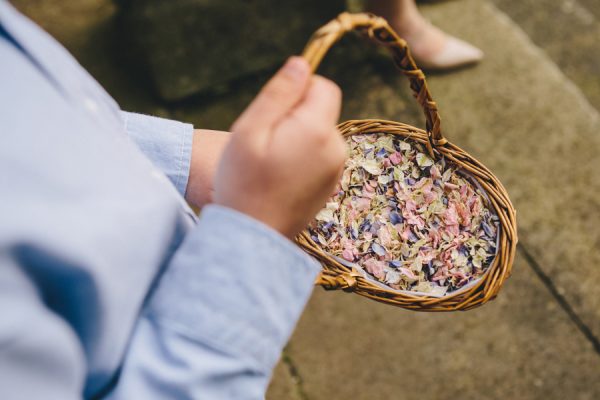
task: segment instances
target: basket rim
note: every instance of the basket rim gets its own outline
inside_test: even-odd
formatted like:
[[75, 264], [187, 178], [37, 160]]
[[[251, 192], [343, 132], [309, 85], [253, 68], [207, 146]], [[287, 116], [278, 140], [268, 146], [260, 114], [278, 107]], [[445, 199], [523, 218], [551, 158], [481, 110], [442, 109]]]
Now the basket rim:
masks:
[[[494, 259], [482, 276], [473, 282], [472, 286], [462, 288], [442, 296], [433, 296], [426, 294], [411, 294], [391, 288], [384, 288], [376, 285], [353, 268], [345, 265], [334, 259], [332, 255], [322, 250], [320, 245], [314, 242], [306, 230], [301, 233], [297, 241], [300, 246], [319, 261], [323, 267], [322, 275], [339, 278], [352, 283], [345, 287], [329, 287], [321, 282], [316, 282], [329, 289], [343, 289], [347, 291], [354, 291], [361, 295], [387, 303], [395, 303], [388, 299], [394, 296], [412, 304], [395, 304], [405, 308], [426, 311], [449, 311], [455, 309], [469, 309], [482, 304], [494, 298], [502, 285], [510, 275], [517, 241], [516, 222], [516, 213], [502, 184], [481, 162], [459, 147], [449, 141], [442, 145], [435, 146], [434, 151], [452, 163], [457, 164], [460, 170], [464, 170], [474, 181], [480, 185], [479, 189], [485, 194], [489, 206], [499, 218], [496, 251]], [[343, 137], [365, 134], [393, 134], [425, 144], [428, 139], [427, 131], [405, 123], [381, 119], [351, 119], [337, 125]], [[466, 162], [479, 169], [479, 175], [462, 166]], [[479, 299], [481, 293], [489, 290], [491, 294]], [[494, 192], [489, 191], [489, 184], [493, 184]], [[350, 275], [354, 280], [348, 279], [344, 274]], [[489, 180], [488, 184], [481, 181], [485, 178]], [[448, 308], [449, 303], [455, 303], [452, 307]]]

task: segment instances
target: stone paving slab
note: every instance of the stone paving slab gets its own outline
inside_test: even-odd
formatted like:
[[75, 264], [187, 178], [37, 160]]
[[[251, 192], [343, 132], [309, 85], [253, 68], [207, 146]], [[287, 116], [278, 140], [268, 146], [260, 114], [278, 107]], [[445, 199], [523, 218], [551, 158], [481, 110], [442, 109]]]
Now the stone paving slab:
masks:
[[541, 47], [569, 78], [576, 83], [596, 108], [600, 109], [600, 2], [596, 0], [492, 0], [496, 5], [520, 25], [537, 46]]
[[462, 313], [440, 314], [415, 313], [380, 304], [353, 294], [316, 290], [289, 345], [289, 353], [297, 365], [307, 400], [370, 399], [478, 399], [597, 399], [600, 395], [600, 358], [556, 303], [522, 258], [518, 256], [514, 274], [502, 293], [495, 301], [477, 309]]
[[292, 376], [288, 367], [283, 361], [280, 361], [274, 371], [271, 383], [266, 394], [266, 400], [304, 400], [299, 393], [298, 390], [297, 384]]
[[150, 66], [150, 73], [161, 97], [168, 101], [174, 101], [245, 76], [259, 72], [281, 62], [288, 54], [301, 51], [306, 37], [322, 24], [338, 14], [344, 8], [344, 0], [289, 0], [284, 2], [269, 0], [246, 1], [242, 0], [130, 0], [131, 6], [123, 8], [128, 30], [136, 46], [142, 50], [143, 63]]
[[494, 171], [506, 186], [516, 208], [521, 242], [534, 257], [562, 294], [596, 336], [600, 337], [600, 261], [600, 241], [600, 158], [600, 123], [597, 112], [572, 82], [568, 80], [543, 52], [536, 48], [516, 25], [488, 2], [466, 0], [438, 4], [426, 8], [427, 14], [438, 25], [471, 41], [483, 49], [487, 58], [479, 67], [444, 76], [432, 76], [429, 82], [442, 114], [442, 123], [449, 138], [469, 151]]
[[596, 0], [564, 0], [565, 5], [564, 7], [568, 9], [570, 5], [572, 10], [574, 9], [573, 5], [576, 3], [580, 3], [582, 7], [588, 12], [590, 12], [598, 18], [600, 18], [600, 3]]

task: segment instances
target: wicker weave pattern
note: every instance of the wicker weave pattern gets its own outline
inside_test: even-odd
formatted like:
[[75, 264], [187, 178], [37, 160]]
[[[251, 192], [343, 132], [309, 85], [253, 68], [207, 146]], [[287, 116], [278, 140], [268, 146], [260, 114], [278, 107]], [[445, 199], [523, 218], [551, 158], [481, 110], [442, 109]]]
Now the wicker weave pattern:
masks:
[[404, 40], [395, 33], [384, 19], [368, 14], [355, 14], [343, 13], [317, 31], [310, 40], [303, 54], [315, 71], [328, 50], [347, 32], [356, 31], [378, 44], [385, 46], [392, 53], [395, 63], [402, 73], [409, 78], [411, 88], [417, 101], [423, 109], [426, 120], [426, 131], [401, 123], [376, 119], [347, 121], [337, 126], [343, 136], [383, 132], [401, 136], [423, 144], [434, 159], [444, 157], [468, 171], [487, 193], [490, 204], [500, 219], [498, 251], [493, 263], [476, 285], [452, 293], [440, 298], [420, 295], [415, 295], [384, 289], [363, 278], [362, 274], [340, 263], [326, 253], [312, 240], [307, 232], [302, 233], [295, 239], [303, 249], [321, 262], [323, 269], [316, 283], [330, 290], [340, 289], [353, 292], [375, 300], [408, 309], [422, 311], [443, 311], [466, 310], [476, 307], [494, 298], [511, 272], [517, 242], [516, 223], [516, 213], [504, 188], [495, 176], [482, 164], [463, 150], [449, 142], [442, 135], [437, 106], [430, 93], [423, 73], [416, 65]]

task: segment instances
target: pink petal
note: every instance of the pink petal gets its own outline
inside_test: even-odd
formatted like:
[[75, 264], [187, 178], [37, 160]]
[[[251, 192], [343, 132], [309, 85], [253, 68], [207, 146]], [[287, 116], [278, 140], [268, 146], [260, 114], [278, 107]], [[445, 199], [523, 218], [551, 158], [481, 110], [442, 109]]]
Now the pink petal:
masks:
[[444, 221], [446, 225], [458, 225], [458, 214], [456, 208], [456, 206], [454, 202], [450, 202], [448, 206], [448, 207], [444, 213]]
[[385, 275], [384, 270], [384, 262], [380, 261], [377, 260], [373, 258], [369, 258], [364, 262], [364, 266], [366, 270], [374, 276], [379, 279], [383, 279]]
[[440, 240], [440, 235], [438, 231], [433, 229], [432, 228], [429, 232], [429, 236], [432, 241], [432, 246], [433, 248], [437, 248], [439, 244]]
[[345, 249], [342, 253], [342, 258], [344, 258], [346, 260], [351, 262], [354, 261], [354, 256], [352, 250], [348, 249]]
[[408, 211], [416, 211], [417, 207], [417, 205], [415, 201], [411, 199], [410, 199], [406, 201], [405, 205], [405, 209]]
[[448, 235], [449, 234], [451, 236], [457, 236], [459, 233], [459, 228], [458, 224], [456, 225], [447, 225], [445, 229]]
[[402, 155], [400, 152], [396, 152], [392, 154], [391, 154], [389, 158], [389, 159], [393, 165], [396, 165], [402, 162]]
[[406, 227], [402, 232], [398, 232], [400, 233], [400, 237], [405, 241], [409, 241], [408, 240], [412, 232], [411, 231], [410, 227]]
[[370, 208], [371, 200], [368, 198], [358, 198], [355, 203], [355, 207], [357, 211], [362, 211], [366, 210]]
[[428, 193], [424, 193], [424, 200], [428, 205], [432, 203], [437, 197], [436, 193], [432, 192], [426, 192]]
[[466, 200], [467, 196], [467, 193], [468, 187], [465, 183], [465, 185], [461, 186], [459, 192], [463, 201]]
[[383, 226], [379, 229], [378, 233], [378, 237], [380, 241], [383, 246], [386, 246], [391, 243], [392, 237], [391, 239], [391, 234], [386, 226]]

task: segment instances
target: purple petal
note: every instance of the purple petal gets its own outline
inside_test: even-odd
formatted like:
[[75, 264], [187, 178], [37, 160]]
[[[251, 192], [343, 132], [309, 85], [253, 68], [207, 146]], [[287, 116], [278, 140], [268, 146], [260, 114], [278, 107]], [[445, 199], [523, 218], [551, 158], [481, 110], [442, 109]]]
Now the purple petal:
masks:
[[390, 222], [394, 225], [402, 223], [404, 220], [402, 216], [397, 212], [396, 211], [392, 211], [390, 214]]
[[371, 247], [374, 253], [380, 256], [384, 256], [386, 253], [385, 249], [380, 245], [377, 243], [373, 243]]

